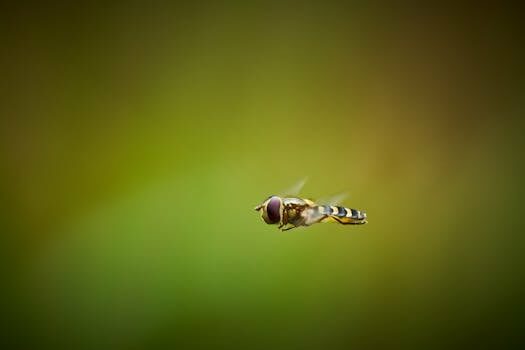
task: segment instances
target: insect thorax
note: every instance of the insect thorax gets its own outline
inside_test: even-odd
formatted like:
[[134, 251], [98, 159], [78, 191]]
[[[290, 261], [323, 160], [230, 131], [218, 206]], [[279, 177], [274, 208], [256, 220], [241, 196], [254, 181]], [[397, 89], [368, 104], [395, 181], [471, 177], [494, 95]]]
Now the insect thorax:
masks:
[[300, 198], [296, 198], [292, 197], [290, 198], [284, 198], [283, 200], [283, 204], [286, 206], [292, 205], [301, 206], [307, 205], [306, 201]]
[[309, 206], [307, 202], [302, 199], [298, 198], [285, 198], [283, 201], [285, 213], [286, 221], [289, 223], [297, 225], [301, 224], [304, 221], [303, 212]]

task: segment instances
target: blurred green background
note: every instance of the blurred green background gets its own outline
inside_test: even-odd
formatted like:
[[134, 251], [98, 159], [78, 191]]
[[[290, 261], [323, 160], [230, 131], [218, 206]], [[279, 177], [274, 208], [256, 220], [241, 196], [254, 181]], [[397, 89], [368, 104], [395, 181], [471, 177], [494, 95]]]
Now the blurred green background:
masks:
[[[10, 347], [69, 349], [262, 348], [318, 347], [395, 348], [464, 345], [483, 340], [495, 346], [519, 341], [524, 322], [523, 205], [524, 185], [524, 45], [519, 10], [499, 7], [397, 7], [374, 3], [318, 3], [252, 2], [205, 2], [166, 6], [135, 2], [2, 5], [2, 95], [0, 127], [1, 180], [2, 282], [5, 323], [1, 330]], [[347, 189], [351, 195], [345, 205], [368, 211], [369, 225], [354, 227], [325, 224], [283, 233], [264, 224], [252, 207], [306, 175], [309, 181], [301, 194], [315, 199]]]

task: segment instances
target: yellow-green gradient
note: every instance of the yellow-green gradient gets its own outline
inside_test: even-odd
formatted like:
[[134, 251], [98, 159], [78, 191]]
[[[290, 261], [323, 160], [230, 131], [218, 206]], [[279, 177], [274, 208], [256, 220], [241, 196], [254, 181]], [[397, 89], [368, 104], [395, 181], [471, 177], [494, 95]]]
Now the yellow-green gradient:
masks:
[[[518, 9], [491, 7], [412, 8], [365, 4], [259, 2], [206, 2], [161, 6], [149, 3], [37, 4], [14, 5], [2, 8], [2, 101], [0, 109], [2, 280], [5, 323], [1, 329], [11, 348], [95, 349], [274, 348], [421, 348], [467, 345], [479, 340], [498, 348], [518, 341], [524, 325], [523, 203], [524, 189], [524, 43]], [[282, 233], [263, 223], [252, 207], [307, 175], [309, 180], [302, 194], [313, 199], [346, 190], [351, 194], [345, 205], [368, 211], [369, 225], [354, 227], [326, 224]]]

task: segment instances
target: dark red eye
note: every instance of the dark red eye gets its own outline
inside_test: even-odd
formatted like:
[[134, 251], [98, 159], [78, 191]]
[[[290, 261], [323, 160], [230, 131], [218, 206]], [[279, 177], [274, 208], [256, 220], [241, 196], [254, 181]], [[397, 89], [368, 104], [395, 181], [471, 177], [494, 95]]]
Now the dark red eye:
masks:
[[267, 212], [268, 218], [270, 223], [274, 224], [280, 221], [280, 200], [276, 197], [272, 197], [269, 201], [267, 205]]

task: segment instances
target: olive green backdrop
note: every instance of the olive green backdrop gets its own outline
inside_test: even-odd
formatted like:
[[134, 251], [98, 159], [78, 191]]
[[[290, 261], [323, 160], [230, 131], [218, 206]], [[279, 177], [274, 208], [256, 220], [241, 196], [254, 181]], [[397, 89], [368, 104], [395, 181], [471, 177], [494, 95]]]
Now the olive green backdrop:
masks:
[[[490, 7], [411, 8], [359, 3], [351, 4], [260, 3], [213, 2], [166, 6], [132, 3], [19, 5], [3, 8], [2, 33], [1, 204], [3, 279], [6, 323], [2, 328], [10, 345], [76, 349], [254, 348], [295, 347], [397, 348], [459, 345], [481, 340], [500, 345], [518, 341], [523, 324], [523, 261], [524, 129], [523, 38], [517, 9]], [[325, 224], [283, 233], [264, 224], [252, 207], [307, 175], [309, 180], [301, 194], [314, 199], [346, 190], [351, 194], [345, 205], [368, 211], [369, 225], [354, 227]]]

